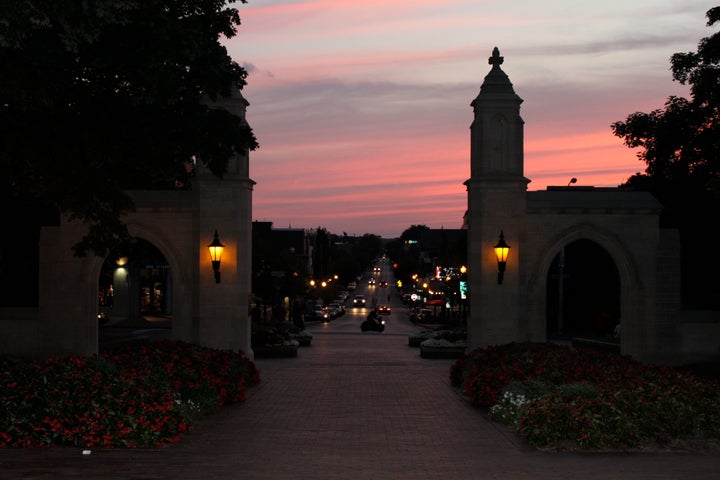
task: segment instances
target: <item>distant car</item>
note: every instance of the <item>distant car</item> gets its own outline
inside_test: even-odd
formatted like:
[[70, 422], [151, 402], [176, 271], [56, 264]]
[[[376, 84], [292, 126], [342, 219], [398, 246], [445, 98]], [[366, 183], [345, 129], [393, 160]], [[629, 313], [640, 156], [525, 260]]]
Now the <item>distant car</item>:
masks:
[[369, 285], [374, 285], [376, 284], [376, 280], [374, 278], [370, 278], [368, 282]]
[[358, 307], [364, 307], [366, 304], [366, 299], [364, 295], [356, 295], [353, 299], [353, 306]]
[[329, 314], [326, 308], [319, 305], [318, 305], [314, 307], [313, 312], [310, 317], [315, 320], [321, 320], [325, 321], [330, 319]]
[[344, 305], [338, 302], [333, 302], [328, 305], [328, 310], [332, 317], [332, 318], [336, 318], [341, 316], [345, 314], [345, 309]]
[[334, 302], [329, 304], [327, 310], [328, 314], [328, 318], [331, 319], [337, 318], [340, 314], [339, 312], [340, 308], [339, 304]]
[[353, 291], [355, 290], [357, 286], [356, 282], [349, 282], [347, 286], [348, 291]]
[[386, 281], [381, 281], [380, 283], [379, 281], [379, 286], [382, 287], [386, 287], [388, 286], [388, 282]]
[[424, 321], [430, 323], [434, 319], [433, 310], [425, 308], [417, 307], [413, 307], [409, 309], [409, 315], [410, 319], [413, 323], [420, 322]]
[[379, 274], [381, 270], [382, 269], [378, 266], [375, 266], [373, 270], [374, 273], [378, 273]]
[[433, 321], [434, 317], [433, 310], [423, 308], [418, 311], [416, 320], [419, 322], [429, 322]]
[[382, 305], [378, 307], [378, 314], [383, 315], [390, 315], [391, 313], [391, 307], [387, 305]]

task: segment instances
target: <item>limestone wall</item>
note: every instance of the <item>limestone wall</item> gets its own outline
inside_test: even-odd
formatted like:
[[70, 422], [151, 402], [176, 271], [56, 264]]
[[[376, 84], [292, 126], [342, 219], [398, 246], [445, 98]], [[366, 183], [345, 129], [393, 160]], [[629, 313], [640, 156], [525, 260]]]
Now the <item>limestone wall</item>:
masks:
[[0, 308], [0, 355], [9, 355], [25, 357], [33, 357], [37, 356], [38, 350], [38, 308]]
[[620, 277], [621, 299], [621, 322], [622, 326], [621, 349], [625, 355], [642, 356], [659, 348], [655, 315], [656, 267], [659, 245], [658, 218], [659, 204], [642, 192], [632, 195], [614, 190], [582, 191], [569, 190], [554, 192], [531, 192], [528, 196], [528, 214], [526, 228], [525, 260], [528, 278], [528, 304], [530, 315], [528, 330], [536, 337], [545, 327], [545, 284], [548, 271], [553, 260], [563, 246], [580, 239], [592, 240], [606, 250], [615, 262]]

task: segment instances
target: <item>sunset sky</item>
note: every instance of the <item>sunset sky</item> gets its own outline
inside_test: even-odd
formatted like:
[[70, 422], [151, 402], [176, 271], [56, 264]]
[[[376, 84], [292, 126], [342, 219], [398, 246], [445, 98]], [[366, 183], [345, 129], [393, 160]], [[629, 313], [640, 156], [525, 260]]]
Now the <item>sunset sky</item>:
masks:
[[257, 182], [253, 195], [253, 220], [272, 221], [275, 228], [324, 228], [335, 234], [361, 235], [369, 232], [390, 238], [399, 236], [408, 226], [420, 224], [433, 228], [460, 228], [468, 196], [463, 184], [470, 174], [469, 129], [473, 114], [470, 105], [490, 69], [488, 58], [496, 45], [505, 59], [503, 67], [523, 102], [520, 113], [525, 122], [525, 176], [531, 180], [528, 190], [543, 190], [549, 185], [566, 185], [573, 176], [579, 185], [616, 186], [636, 172], [643, 172], [646, 165], [611, 132], [610, 125], [637, 111], [648, 112], [662, 107], [669, 95], [687, 95], [687, 88], [672, 81], [669, 58], [673, 53], [695, 51], [699, 40], [715, 32], [707, 26], [705, 14], [718, 0], [607, 0], [600, 2], [569, 0], [532, 1], [456, 0], [250, 0], [245, 4], [235, 3], [243, 22], [235, 38], [224, 42], [232, 58], [250, 71], [244, 94], [250, 103], [247, 116], [261, 147], [250, 155], [251, 178]]

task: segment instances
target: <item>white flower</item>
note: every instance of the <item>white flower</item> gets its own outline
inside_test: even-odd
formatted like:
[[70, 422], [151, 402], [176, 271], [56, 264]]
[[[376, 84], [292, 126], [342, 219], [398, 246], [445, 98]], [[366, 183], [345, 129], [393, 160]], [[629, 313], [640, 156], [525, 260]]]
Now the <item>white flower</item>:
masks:
[[434, 348], [467, 348], [467, 340], [460, 340], [453, 342], [451, 342], [445, 339], [439, 339], [431, 338], [433, 339], [428, 339], [422, 342], [421, 346], [425, 347]]

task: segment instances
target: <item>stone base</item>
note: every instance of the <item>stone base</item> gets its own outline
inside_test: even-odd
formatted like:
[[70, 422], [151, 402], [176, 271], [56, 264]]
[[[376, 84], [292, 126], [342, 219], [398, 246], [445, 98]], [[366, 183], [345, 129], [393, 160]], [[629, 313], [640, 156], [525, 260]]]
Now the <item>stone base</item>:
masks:
[[420, 348], [420, 356], [423, 358], [446, 359], [455, 359], [461, 357], [465, 351], [465, 347], [443, 348], [429, 347], [421, 345]]
[[298, 345], [279, 345], [277, 346], [261, 346], [253, 347], [253, 351], [256, 358], [267, 358], [290, 357], [297, 357]]
[[313, 339], [312, 335], [305, 335], [295, 334], [291, 333], [290, 335], [292, 339], [298, 342], [300, 346], [311, 346], [312, 340]]

